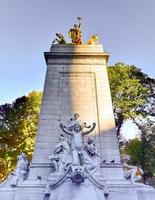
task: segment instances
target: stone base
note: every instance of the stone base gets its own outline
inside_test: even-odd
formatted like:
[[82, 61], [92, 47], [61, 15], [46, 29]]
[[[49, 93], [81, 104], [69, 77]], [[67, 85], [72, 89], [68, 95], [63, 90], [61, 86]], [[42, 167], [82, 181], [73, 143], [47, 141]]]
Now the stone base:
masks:
[[36, 187], [33, 187], [29, 188], [18, 188], [18, 191], [14, 199], [9, 199], [12, 200], [44, 200], [44, 189], [46, 188]]
[[107, 198], [107, 200], [155, 200], [155, 191], [137, 191], [129, 190], [128, 192], [124, 191], [125, 192], [111, 192]]
[[155, 190], [150, 186], [149, 186], [142, 184], [137, 184], [139, 183], [131, 184], [127, 183], [125, 184], [108, 184], [109, 190], [109, 195], [107, 199], [110, 200], [125, 200], [155, 200]]
[[10, 188], [0, 188], [0, 200], [14, 200], [15, 199], [16, 189]]
[[[131, 184], [127, 181], [118, 181], [112, 180], [114, 181], [106, 181], [109, 189], [109, 195], [110, 196], [106, 197], [106, 200], [155, 200], [155, 190], [150, 186], [149, 186], [142, 184]], [[46, 186], [46, 182], [38, 182], [40, 181], [32, 182], [28, 181], [30, 182], [24, 181], [26, 182], [14, 189], [12, 188], [1, 188], [0, 191], [0, 199], [5, 200], [44, 200], [44, 191]], [[67, 199], [63, 199], [61, 200], [65, 200]], [[105, 182], [105, 180], [102, 181]]]
[[28, 181], [24, 181], [21, 185], [18, 186], [16, 194], [14, 199], [12, 200], [44, 200], [44, 192], [46, 185], [46, 181], [32, 180], [26, 180]]

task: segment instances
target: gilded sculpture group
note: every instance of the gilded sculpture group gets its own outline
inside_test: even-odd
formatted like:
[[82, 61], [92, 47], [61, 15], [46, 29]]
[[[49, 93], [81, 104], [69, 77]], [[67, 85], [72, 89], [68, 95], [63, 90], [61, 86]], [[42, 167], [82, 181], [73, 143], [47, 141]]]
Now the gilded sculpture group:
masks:
[[[69, 30], [68, 35], [71, 38], [72, 42], [71, 44], [78, 45], [79, 45], [83, 44], [82, 40], [81, 27], [81, 22], [82, 18], [81, 17], [77, 17], [78, 21], [78, 24], [74, 24], [74, 27]], [[53, 44], [57, 42], [58, 44], [62, 44], [63, 45], [67, 44], [67, 43], [64, 37], [61, 33], [56, 33], [56, 39], [54, 39], [52, 43], [53, 43]], [[92, 36], [86, 43], [87, 45], [91, 45], [98, 44], [98, 37], [96, 34]]]

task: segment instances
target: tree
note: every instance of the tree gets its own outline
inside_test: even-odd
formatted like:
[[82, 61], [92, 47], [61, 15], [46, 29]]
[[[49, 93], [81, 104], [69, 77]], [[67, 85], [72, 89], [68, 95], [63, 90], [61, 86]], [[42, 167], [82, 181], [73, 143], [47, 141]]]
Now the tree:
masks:
[[138, 77], [140, 81], [143, 86], [149, 89], [148, 92], [145, 97], [145, 101], [144, 104], [142, 104], [139, 108], [137, 112], [142, 113], [144, 117], [149, 116], [153, 116], [154, 118], [155, 114], [155, 79], [151, 79], [148, 75], [141, 72], [141, 70], [137, 70], [136, 72], [136, 76]]
[[38, 120], [40, 108], [41, 98], [42, 94], [39, 92], [34, 91], [30, 93], [29, 92], [28, 96], [24, 96], [16, 99], [12, 104], [7, 104], [0, 106], [1, 121], [0, 128], [0, 158], [4, 169], [1, 173], [1, 177], [0, 177], [2, 180], [2, 174], [4, 174], [4, 176], [12, 170], [14, 169], [16, 162], [16, 158], [19, 153], [24, 152], [27, 154], [29, 161], [32, 157], [32, 155], [34, 147], [34, 139], [37, 129]]
[[129, 140], [126, 145], [125, 151], [124, 153], [128, 154], [131, 156], [131, 160], [132, 164], [141, 166], [144, 172], [143, 180], [145, 184], [147, 178], [152, 177], [155, 171], [155, 127], [150, 119], [146, 119], [148, 120], [144, 120], [138, 123], [137, 124], [139, 128], [140, 132], [140, 137], [132, 140]]
[[151, 111], [151, 105], [155, 105], [155, 80], [148, 77], [146, 74], [142, 73], [140, 69], [132, 65], [126, 65], [123, 63], [117, 63], [113, 66], [108, 67], [108, 72], [111, 92], [114, 112], [116, 124], [117, 133], [120, 143], [122, 140], [122, 138], [120, 134], [121, 130], [121, 128], [125, 120], [129, 119], [133, 120], [138, 116], [144, 116], [155, 113]]

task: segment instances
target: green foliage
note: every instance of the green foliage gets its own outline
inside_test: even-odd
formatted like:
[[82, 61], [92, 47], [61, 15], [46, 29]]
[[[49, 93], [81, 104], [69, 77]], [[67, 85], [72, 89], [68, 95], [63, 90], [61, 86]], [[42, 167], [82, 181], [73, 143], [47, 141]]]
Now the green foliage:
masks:
[[[29, 161], [32, 157], [32, 155], [34, 148], [34, 138], [37, 131], [37, 127], [40, 108], [41, 98], [41, 92], [38, 92], [34, 91], [30, 93], [29, 92], [28, 96], [24, 96], [17, 99], [11, 104], [7, 104], [3, 105], [0, 107], [1, 115], [3, 118], [0, 125], [0, 157], [2, 165], [4, 169], [3, 174], [1, 171], [0, 173], [5, 175], [14, 169], [16, 162], [16, 158], [19, 153], [24, 152], [27, 154]], [[0, 178], [4, 178], [2, 176], [2, 174]]]
[[109, 76], [110, 86], [112, 98], [114, 111], [116, 115], [116, 121], [117, 123], [120, 113], [123, 119], [123, 120], [130, 119], [128, 118], [134, 119], [137, 115], [137, 110], [145, 101], [146, 97], [149, 92], [149, 88], [145, 86], [141, 83], [141, 80], [138, 75], [137, 75], [140, 70], [134, 66], [126, 65], [122, 63], [117, 63], [112, 67], [108, 67], [108, 72]]
[[143, 113], [143, 115], [144, 117], [149, 116], [155, 116], [154, 107], [155, 109], [155, 79], [152, 79], [147, 75], [141, 72], [141, 70], [137, 70], [139, 71], [136, 71], [136, 75], [139, 79], [141, 84], [146, 88], [148, 89], [148, 93], [147, 91], [145, 98], [145, 103], [140, 106], [138, 110], [138, 112]]
[[144, 172], [144, 182], [145, 182], [147, 178], [152, 177], [155, 172], [155, 127], [151, 121], [150, 120], [146, 120], [144, 123], [144, 121], [136, 124], [138, 125], [140, 132], [140, 136], [139, 140], [138, 138], [131, 140], [128, 141], [126, 145], [125, 152], [125, 153], [130, 155], [132, 164], [141, 166]]
[[126, 145], [125, 152], [123, 153], [130, 155], [131, 157], [131, 161], [133, 165], [141, 165], [143, 156], [142, 147], [142, 141], [140, 139], [136, 138], [135, 139], [129, 140]]
[[132, 65], [126, 65], [123, 63], [117, 63], [113, 66], [108, 67], [108, 72], [111, 92], [114, 112], [116, 124], [117, 133], [120, 144], [120, 148], [124, 143], [124, 140], [122, 140], [121, 132], [121, 128], [125, 120], [129, 119], [133, 120], [137, 117], [140, 116], [144, 117], [147, 115], [153, 115], [152, 108], [151, 110], [152, 107], [155, 103], [155, 80], [148, 77], [146, 74], [142, 73], [140, 69]]
[[2, 179], [3, 180], [7, 175], [7, 163], [4, 159], [0, 158], [0, 183]]

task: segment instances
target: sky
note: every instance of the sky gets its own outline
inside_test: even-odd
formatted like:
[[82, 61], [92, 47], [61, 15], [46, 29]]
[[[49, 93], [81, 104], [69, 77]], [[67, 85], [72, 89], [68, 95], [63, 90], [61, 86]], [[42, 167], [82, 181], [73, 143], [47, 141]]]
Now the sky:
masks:
[[16, 98], [27, 94], [33, 90], [43, 90], [46, 68], [44, 56], [44, 51], [49, 51], [51, 43], [55, 37], [55, 33], [58, 32], [63, 33], [68, 42], [71, 42], [67, 35], [69, 29], [73, 27], [73, 24], [77, 22], [76, 17], [81, 15], [82, 19], [82, 33], [83, 41], [85, 42], [94, 34], [98, 34], [100, 43], [103, 45], [105, 51], [110, 53], [109, 65], [113, 65], [117, 62], [123, 62], [127, 64], [132, 64], [142, 69], [144, 73], [148, 74], [151, 78], [155, 78], [155, 1], [153, 0], [79, 0], [56, 0], [0, 0], [0, 76], [0, 104], [10, 103], [16, 99]]

